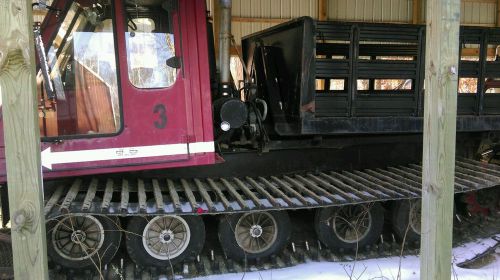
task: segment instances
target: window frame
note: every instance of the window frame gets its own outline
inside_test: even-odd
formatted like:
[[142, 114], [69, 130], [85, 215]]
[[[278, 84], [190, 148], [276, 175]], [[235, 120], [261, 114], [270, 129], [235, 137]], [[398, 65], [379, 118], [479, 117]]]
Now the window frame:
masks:
[[120, 124], [117, 128], [116, 132], [111, 133], [79, 134], [68, 135], [48, 136], [41, 136], [40, 139], [42, 143], [45, 142], [49, 143], [58, 142], [65, 140], [86, 139], [92, 139], [105, 138], [110, 137], [117, 136], [123, 133], [125, 127], [124, 122], [123, 99], [123, 95], [120, 71], [120, 62], [118, 50], [119, 49], [118, 30], [116, 12], [116, 5], [115, 1], [111, 1], [110, 9], [111, 13], [112, 27], [114, 38], [113, 42], [115, 50], [115, 64], [117, 69], [116, 73], [117, 83], [118, 103], [119, 107], [119, 114]]

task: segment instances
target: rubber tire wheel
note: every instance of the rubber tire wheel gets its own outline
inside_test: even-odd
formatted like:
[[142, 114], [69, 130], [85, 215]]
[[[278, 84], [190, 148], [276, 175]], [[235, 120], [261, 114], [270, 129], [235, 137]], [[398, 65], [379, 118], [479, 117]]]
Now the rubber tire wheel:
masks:
[[182, 254], [170, 260], [160, 260], [153, 257], [145, 250], [142, 239], [144, 230], [149, 221], [146, 217], [136, 216], [131, 218], [128, 224], [126, 238], [126, 247], [130, 258], [138, 265], [144, 267], [154, 266], [159, 267], [169, 267], [185, 260], [190, 261], [195, 259], [200, 253], [203, 248], [205, 240], [205, 226], [203, 220], [200, 216], [179, 216], [185, 220], [190, 230], [190, 240], [188, 245]]
[[290, 219], [286, 211], [269, 211], [267, 213], [273, 216], [277, 224], [277, 230], [278, 232], [274, 244], [264, 251], [259, 253], [247, 253], [237, 243], [234, 232], [239, 219], [245, 214], [235, 214], [223, 216], [220, 220], [218, 230], [219, 241], [220, 241], [222, 248], [228, 258], [242, 261], [246, 259], [248, 260], [252, 260], [269, 256], [283, 249], [289, 241], [291, 230], [291, 226]]
[[98, 265], [102, 270], [105, 264], [110, 263], [120, 248], [121, 238], [120, 222], [118, 218], [106, 216], [90, 215], [96, 218], [102, 224], [104, 232], [104, 240], [102, 246], [97, 253], [89, 259], [76, 261], [69, 260], [59, 255], [53, 246], [52, 237], [52, 230], [59, 220], [54, 220], [48, 221], [46, 226], [47, 234], [47, 253], [53, 262], [67, 268], [82, 270], [88, 268], [96, 269]]
[[[399, 241], [404, 241], [409, 244], [420, 241], [420, 233], [416, 232], [411, 226], [409, 228], [409, 221], [410, 209], [411, 203], [415, 203], [415, 201], [411, 202], [408, 200], [404, 200], [400, 201], [396, 201], [393, 207], [392, 212], [392, 227], [395, 234]], [[406, 238], [404, 237], [406, 233]]]
[[355, 251], [358, 248], [362, 248], [368, 245], [370, 245], [376, 242], [380, 236], [383, 230], [384, 220], [384, 210], [380, 203], [374, 203], [369, 209], [372, 220], [368, 234], [357, 243], [349, 243], [341, 240], [335, 233], [331, 225], [324, 222], [330, 220], [335, 211], [339, 207], [332, 207], [317, 209], [315, 217], [315, 229], [319, 240], [331, 249], [339, 249]]

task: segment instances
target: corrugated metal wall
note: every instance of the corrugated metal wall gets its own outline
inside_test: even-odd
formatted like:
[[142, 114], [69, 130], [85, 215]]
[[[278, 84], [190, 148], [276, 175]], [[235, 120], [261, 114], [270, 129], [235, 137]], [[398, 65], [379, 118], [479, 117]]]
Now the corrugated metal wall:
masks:
[[[390, 22], [411, 23], [413, 15], [413, 0], [328, 0], [327, 15], [330, 20], [382, 22]], [[318, 0], [233, 0], [233, 16], [238, 18], [281, 19], [288, 19], [303, 16], [310, 16], [314, 18], [318, 18]], [[497, 0], [462, 0], [461, 11], [462, 24], [468, 25], [495, 26], [497, 19]], [[277, 23], [247, 22], [242, 22], [238, 20], [233, 23], [233, 32], [237, 42], [244, 36], [261, 30], [276, 24]], [[422, 4], [421, 16], [420, 23], [425, 19], [425, 0], [420, 0]], [[206, 0], [209, 9], [213, 9], [213, 0]]]
[[[251, 17], [260, 18], [285, 19], [295, 18], [303, 16], [309, 16], [317, 18], [318, 10], [318, 0], [233, 0], [233, 16], [245, 18]], [[239, 21], [233, 23], [233, 33], [237, 42], [244, 36], [264, 29], [277, 24], [275, 23], [249, 22], [237, 22]]]
[[[328, 0], [327, 15], [330, 20], [382, 22], [395, 22], [408, 23], [412, 21], [413, 13], [413, 0]], [[233, 16], [239, 18], [289, 19], [304, 16], [318, 17], [318, 0], [233, 0]], [[462, 0], [461, 9], [461, 23], [468, 25], [495, 26], [497, 18], [497, 0]], [[239, 42], [243, 36], [259, 31], [277, 24], [278, 23], [247, 22], [236, 21], [233, 24], [233, 32], [236, 42]], [[419, 0], [423, 3], [420, 22], [425, 19], [425, 0]], [[213, 10], [213, 2], [217, 0], [206, 0], [208, 10]], [[43, 17], [35, 17], [35, 21], [41, 21]], [[49, 5], [52, 0], [48, 0]]]
[[[393, 22], [408, 23], [412, 21], [413, 15], [413, 0], [328, 0], [328, 18], [334, 20], [346, 20], [376, 22]], [[496, 13], [497, 7], [496, 0], [482, 0], [478, 1], [470, 0], [466, 0], [461, 2], [461, 23], [468, 25], [495, 26], [496, 20]], [[422, 5], [422, 9], [420, 21], [423, 22], [425, 19], [425, 5]], [[421, 0], [423, 4], [426, 0]]]
[[388, 22], [402, 22], [409, 23], [412, 19], [412, 12], [413, 0], [328, 0], [328, 18], [335, 20], [353, 21]]
[[497, 12], [497, 5], [496, 1], [483, 1], [482, 2], [462, 1], [461, 10], [461, 23], [463, 24], [478, 25], [495, 26], [496, 22]]

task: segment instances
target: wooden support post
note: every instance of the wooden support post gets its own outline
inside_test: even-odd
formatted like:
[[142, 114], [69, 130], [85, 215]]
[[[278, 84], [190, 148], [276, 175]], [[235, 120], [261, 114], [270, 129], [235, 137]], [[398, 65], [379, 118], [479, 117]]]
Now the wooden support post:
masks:
[[497, 0], [496, 9], [497, 12], [496, 17], [496, 27], [500, 27], [500, 0]]
[[328, 20], [328, 0], [318, 0], [318, 18], [320, 21], [324, 21]]
[[3, 102], [2, 102], [5, 148], [12, 231], [13, 257], [15, 279], [48, 279], [45, 221], [43, 214], [43, 188], [40, 159], [40, 144], [37, 107], [37, 98], [35, 76], [35, 57], [33, 35], [33, 21], [31, 13], [32, 0], [0, 0], [0, 25], [3, 29], [0, 33], [0, 90]]
[[427, 2], [426, 80], [424, 120], [422, 211], [421, 246], [421, 279], [451, 279], [451, 260], [452, 238], [454, 183], [456, 128], [459, 46], [460, 6], [460, 0], [432, 0]]
[[413, 5], [412, 10], [413, 8], [412, 19], [412, 23], [415, 24], [419, 24], [421, 20], [421, 11], [422, 7], [421, 4], [421, 0], [413, 0]]

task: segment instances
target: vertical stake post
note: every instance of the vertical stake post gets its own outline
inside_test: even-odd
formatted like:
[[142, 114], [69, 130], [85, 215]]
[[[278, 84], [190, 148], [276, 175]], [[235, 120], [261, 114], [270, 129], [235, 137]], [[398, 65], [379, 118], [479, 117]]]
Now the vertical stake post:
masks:
[[451, 279], [451, 261], [453, 214], [454, 180], [456, 135], [457, 94], [458, 80], [459, 46], [460, 8], [460, 0], [427, 0], [426, 70], [426, 81], [424, 119], [422, 196], [421, 261], [421, 279]]
[[40, 141], [38, 121], [37, 99], [35, 75], [35, 58], [33, 34], [33, 22], [31, 10], [32, 0], [0, 0], [0, 25], [3, 29], [0, 33], [0, 91], [2, 98], [3, 124], [8, 185], [8, 193], [11, 217], [14, 272], [16, 279], [48, 279], [45, 221], [43, 213], [43, 188], [40, 158]]

